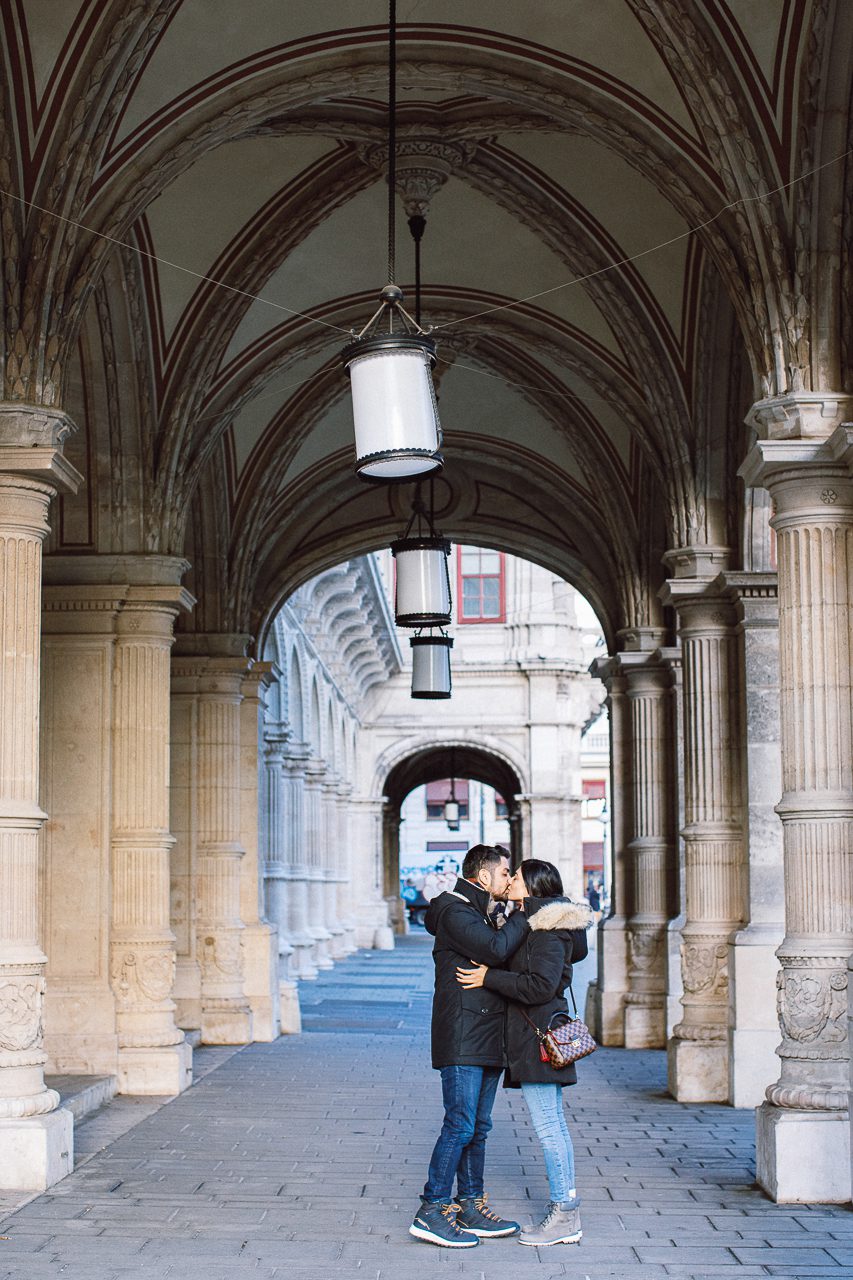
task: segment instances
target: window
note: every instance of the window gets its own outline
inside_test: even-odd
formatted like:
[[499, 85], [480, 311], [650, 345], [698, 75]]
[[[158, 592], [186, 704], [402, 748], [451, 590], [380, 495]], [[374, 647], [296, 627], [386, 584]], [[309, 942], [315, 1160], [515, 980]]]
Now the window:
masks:
[[458, 619], [459, 623], [492, 623], [505, 622], [504, 558], [502, 553], [480, 548], [463, 546], [457, 549]]
[[582, 791], [584, 799], [606, 799], [606, 781], [603, 779], [584, 779], [582, 782]]
[[[444, 820], [444, 803], [450, 798], [451, 790], [451, 782], [449, 778], [436, 781], [426, 784], [426, 816], [428, 820]], [[466, 820], [469, 815], [468, 781], [457, 779], [455, 783], [455, 794], [459, 807], [460, 820]]]
[[495, 791], [495, 816], [499, 819], [506, 819], [508, 816], [508, 807], [504, 797]]

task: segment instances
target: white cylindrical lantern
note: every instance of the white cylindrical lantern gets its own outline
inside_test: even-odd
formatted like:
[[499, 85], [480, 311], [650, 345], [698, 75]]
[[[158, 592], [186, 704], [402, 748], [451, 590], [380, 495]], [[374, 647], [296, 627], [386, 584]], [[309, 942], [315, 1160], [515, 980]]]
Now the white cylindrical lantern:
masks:
[[435, 345], [427, 337], [391, 334], [355, 340], [342, 352], [341, 359], [350, 377], [356, 449], [356, 470], [363, 478], [399, 482], [409, 477], [421, 477], [442, 469], [441, 432], [431, 370], [435, 362]]
[[453, 640], [446, 636], [417, 636], [410, 639], [413, 660], [411, 698], [432, 699], [450, 698], [451, 694], [450, 650], [453, 645]]
[[395, 621], [401, 627], [447, 626], [451, 619], [451, 598], [448, 559], [450, 552], [450, 541], [437, 535], [422, 537], [406, 537], [390, 544], [396, 564]]
[[460, 807], [457, 800], [450, 798], [445, 801], [444, 808], [444, 818], [446, 823], [451, 829], [458, 830], [460, 826]]

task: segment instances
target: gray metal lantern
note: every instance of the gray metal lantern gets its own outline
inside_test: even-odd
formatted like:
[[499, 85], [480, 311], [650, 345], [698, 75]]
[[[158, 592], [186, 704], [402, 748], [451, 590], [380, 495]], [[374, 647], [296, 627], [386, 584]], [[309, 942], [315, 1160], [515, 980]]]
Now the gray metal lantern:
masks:
[[391, 548], [396, 564], [395, 618], [397, 625], [404, 627], [444, 626], [450, 623], [452, 606], [448, 560], [451, 547], [450, 541], [438, 534], [433, 533], [429, 536], [404, 537], [392, 543]]
[[[400, 306], [403, 295], [398, 286], [389, 285], [381, 292], [382, 305], [362, 331], [341, 353], [341, 360], [351, 382], [357, 473], [365, 479], [394, 482], [426, 476], [442, 469], [441, 432], [431, 370], [435, 363], [435, 345]], [[389, 328], [393, 328], [394, 316], [399, 317], [401, 332], [377, 333], [378, 323], [385, 312], [389, 314]]]
[[454, 643], [450, 637], [442, 635], [436, 636], [413, 636], [410, 641], [413, 662], [411, 696], [420, 699], [445, 699], [451, 697], [451, 681], [450, 650]]

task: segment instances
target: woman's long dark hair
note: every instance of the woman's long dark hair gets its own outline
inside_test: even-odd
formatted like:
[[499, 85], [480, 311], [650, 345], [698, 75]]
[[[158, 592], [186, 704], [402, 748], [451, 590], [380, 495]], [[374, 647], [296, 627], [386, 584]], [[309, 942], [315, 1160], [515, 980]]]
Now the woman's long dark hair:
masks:
[[551, 862], [535, 859], [526, 859], [521, 862], [520, 868], [529, 896], [536, 898], [547, 898], [562, 897], [564, 892], [562, 880], [558, 870]]

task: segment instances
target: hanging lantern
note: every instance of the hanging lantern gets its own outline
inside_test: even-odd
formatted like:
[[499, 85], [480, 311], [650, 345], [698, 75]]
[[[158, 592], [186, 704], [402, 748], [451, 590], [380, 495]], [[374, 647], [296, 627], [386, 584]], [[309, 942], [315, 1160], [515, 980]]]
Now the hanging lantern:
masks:
[[[380, 293], [380, 307], [340, 355], [351, 384], [356, 451], [356, 472], [365, 479], [391, 482], [432, 474], [444, 465], [440, 451], [442, 439], [431, 371], [436, 361], [435, 345], [420, 324], [403, 309], [403, 291], [395, 284], [396, 246], [396, 0], [390, 0], [388, 39], [388, 130], [387, 283]], [[419, 258], [417, 316], [420, 312]]]
[[[431, 370], [435, 363], [435, 345], [401, 307], [403, 292], [393, 284], [382, 289], [380, 308], [362, 332], [341, 352], [341, 360], [351, 382], [357, 473], [365, 479], [395, 481], [424, 476], [441, 469], [443, 461], [440, 451], [442, 439]], [[387, 311], [391, 329], [395, 316], [400, 318], [403, 333], [377, 333], [382, 318]]]
[[420, 699], [445, 699], [451, 696], [450, 650], [454, 641], [446, 635], [413, 636], [410, 641], [413, 662], [411, 696]]
[[[419, 487], [413, 506], [411, 518], [402, 538], [390, 544], [396, 564], [395, 617], [397, 625], [404, 627], [444, 627], [451, 621], [452, 603], [448, 562], [451, 546], [450, 542], [435, 530], [432, 513], [428, 513], [421, 499]], [[413, 535], [413, 525], [417, 519], [417, 530]], [[425, 520], [427, 531], [422, 528]]]
[[460, 828], [460, 805], [456, 798], [455, 789], [455, 772], [453, 762], [453, 749], [451, 749], [451, 790], [450, 795], [445, 802], [443, 811], [446, 824], [451, 831], [458, 831]]

